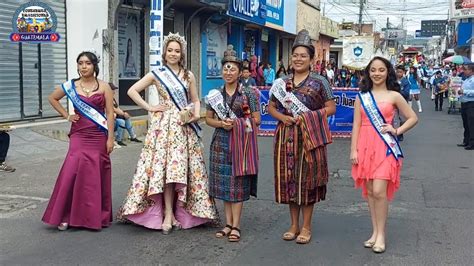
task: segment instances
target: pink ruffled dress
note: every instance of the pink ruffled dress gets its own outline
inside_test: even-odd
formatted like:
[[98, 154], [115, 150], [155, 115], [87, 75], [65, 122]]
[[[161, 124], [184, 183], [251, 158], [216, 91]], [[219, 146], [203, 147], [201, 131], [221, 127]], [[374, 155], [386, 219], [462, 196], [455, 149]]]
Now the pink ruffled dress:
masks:
[[[367, 198], [366, 182], [369, 180], [378, 179], [388, 180], [387, 193], [387, 199], [392, 200], [400, 185], [400, 174], [402, 166], [402, 158], [397, 159], [391, 154], [387, 155], [387, 146], [372, 125], [363, 108], [361, 108], [361, 124], [357, 146], [358, 158], [358, 164], [352, 166], [352, 176], [355, 182], [355, 188], [362, 188], [362, 194], [364, 198]], [[376, 104], [384, 117], [387, 123], [391, 124], [396, 110], [392, 103], [386, 102], [380, 102]]]

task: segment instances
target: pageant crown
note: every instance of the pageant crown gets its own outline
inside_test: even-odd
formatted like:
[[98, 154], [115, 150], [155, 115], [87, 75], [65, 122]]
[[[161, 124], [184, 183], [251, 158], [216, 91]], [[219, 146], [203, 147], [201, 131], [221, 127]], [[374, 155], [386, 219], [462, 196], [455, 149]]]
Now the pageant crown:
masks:
[[166, 36], [165, 36], [163, 41], [164, 43], [164, 47], [166, 47], [170, 41], [175, 41], [181, 44], [182, 48], [182, 50], [186, 50], [187, 43], [184, 37], [180, 35], [179, 36], [179, 31], [178, 33], [174, 33], [168, 32], [170, 33]]
[[234, 62], [240, 64], [243, 62], [237, 56], [237, 52], [233, 49], [233, 45], [229, 45], [228, 44], [227, 49], [224, 53], [224, 56], [222, 60], [222, 64], [226, 63], [227, 62]]
[[309, 32], [306, 30], [304, 29], [300, 31], [297, 36], [292, 47], [295, 48], [299, 46], [303, 46], [313, 51], [314, 51], [314, 47], [312, 43], [311, 38], [309, 35]]

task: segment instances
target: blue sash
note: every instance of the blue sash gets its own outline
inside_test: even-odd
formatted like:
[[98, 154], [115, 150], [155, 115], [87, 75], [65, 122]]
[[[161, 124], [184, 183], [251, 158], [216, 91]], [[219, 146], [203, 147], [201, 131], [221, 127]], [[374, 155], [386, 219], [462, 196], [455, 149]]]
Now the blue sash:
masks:
[[[163, 66], [157, 74], [155, 71], [151, 71], [154, 75], [160, 82], [167, 91], [176, 107], [181, 111], [185, 109], [188, 105], [188, 101], [187, 90], [183, 83], [179, 79], [167, 66]], [[201, 128], [196, 122], [188, 124], [193, 130], [197, 135], [200, 138], [202, 133]]]
[[104, 114], [100, 112], [93, 107], [89, 104], [81, 99], [77, 93], [75, 85], [73, 79], [62, 84], [61, 86], [66, 95], [70, 100], [76, 109], [84, 116], [99, 126], [100, 129], [107, 133], [108, 132], [107, 125], [107, 120]]
[[398, 160], [398, 158], [403, 157], [403, 153], [396, 137], [389, 133], [381, 133], [382, 127], [386, 122], [382, 114], [377, 106], [376, 102], [371, 92], [364, 92], [366, 93], [359, 92], [358, 96], [361, 101], [361, 104], [371, 123], [374, 128], [378, 134], [387, 146], [387, 156], [391, 154]]

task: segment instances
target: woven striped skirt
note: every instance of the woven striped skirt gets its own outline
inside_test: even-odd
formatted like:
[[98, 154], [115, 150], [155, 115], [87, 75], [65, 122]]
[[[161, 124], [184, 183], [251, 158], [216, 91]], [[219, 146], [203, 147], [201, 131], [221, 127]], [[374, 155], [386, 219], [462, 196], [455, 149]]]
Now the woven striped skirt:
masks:
[[325, 145], [311, 151], [314, 161], [310, 163], [306, 160], [303, 145], [302, 133], [299, 127], [295, 126], [287, 127], [279, 122], [275, 135], [274, 159], [275, 179], [275, 197], [277, 203], [287, 204], [291, 203], [299, 205], [310, 205], [325, 199], [326, 193], [326, 187], [328, 180], [327, 152]]
[[232, 176], [232, 164], [229, 140], [230, 132], [220, 128], [215, 130], [213, 135], [210, 147], [209, 186], [209, 193], [211, 197], [230, 202], [240, 202], [249, 200], [250, 196], [256, 197], [257, 193], [257, 175], [240, 176], [238, 177]]

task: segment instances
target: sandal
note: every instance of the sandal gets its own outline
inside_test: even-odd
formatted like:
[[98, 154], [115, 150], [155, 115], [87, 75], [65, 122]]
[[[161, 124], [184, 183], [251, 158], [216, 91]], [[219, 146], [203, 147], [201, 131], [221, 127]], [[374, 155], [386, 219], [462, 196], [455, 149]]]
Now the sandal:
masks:
[[310, 242], [311, 238], [311, 231], [303, 227], [301, 231], [301, 233], [296, 239], [296, 243], [301, 244], [308, 244]]
[[295, 240], [300, 233], [300, 232], [293, 233], [293, 232], [288, 231], [283, 234], [282, 239], [286, 241], [291, 241]]
[[227, 224], [224, 228], [224, 229], [217, 232], [216, 233], [216, 238], [222, 238], [228, 235], [231, 231], [227, 232], [223, 230], [226, 228], [227, 228], [231, 230], [233, 229], [232, 226]]
[[241, 231], [240, 229], [236, 227], [232, 227], [232, 231], [230, 232], [235, 231], [236, 231], [240, 234], [237, 235], [237, 234], [230, 233], [228, 238], [229, 242], [239, 242], [241, 237], [240, 235]]

